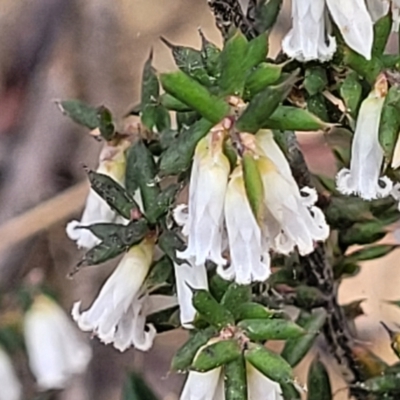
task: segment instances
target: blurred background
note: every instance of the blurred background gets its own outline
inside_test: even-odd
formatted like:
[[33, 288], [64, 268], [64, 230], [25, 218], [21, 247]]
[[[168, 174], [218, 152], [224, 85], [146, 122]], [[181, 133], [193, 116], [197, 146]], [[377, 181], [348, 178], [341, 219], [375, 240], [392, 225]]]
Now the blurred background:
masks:
[[[201, 43], [196, 29], [200, 26], [208, 38], [220, 45], [221, 40], [205, 0], [0, 0], [0, 290], [16, 287], [34, 267], [45, 271], [47, 281], [58, 293], [68, 313], [74, 300], [82, 299], [84, 308], [91, 303], [101, 284], [110, 273], [115, 263], [82, 270], [72, 281], [65, 278], [82, 255], [66, 237], [65, 226], [69, 220], [80, 216], [88, 190], [82, 164], [95, 167], [100, 144], [58, 111], [54, 103], [57, 99], [78, 98], [96, 106], [105, 104], [120, 120], [139, 99], [139, 83], [143, 64], [152, 47], [154, 51], [154, 64], [159, 71], [174, 70], [174, 64], [167, 48], [158, 40], [161, 35], [174, 43], [199, 47]], [[120, 398], [124, 373], [128, 368], [142, 373], [161, 400], [176, 400], [181, 387], [182, 378], [169, 372], [170, 359], [177, 347], [185, 340], [186, 333], [175, 332], [159, 335], [152, 350], [145, 354], [131, 350], [121, 354], [110, 346], [101, 345], [96, 338], [91, 340], [94, 356], [86, 375], [76, 378], [58, 398], [64, 400], [116, 400]], [[364, 298], [363, 309], [367, 315], [357, 318], [360, 338], [387, 361], [393, 361], [386, 335], [378, 321], [400, 321], [399, 311], [382, 300], [400, 299], [399, 251], [377, 262], [366, 263], [357, 277], [346, 280], [341, 286], [340, 298], [342, 303]], [[322, 134], [304, 134], [299, 137], [311, 169], [332, 176], [335, 172], [334, 160]], [[271, 36], [270, 53], [274, 56], [279, 49], [280, 40], [290, 24], [289, 14], [285, 11]], [[32, 387], [32, 377], [22, 369], [19, 373], [27, 383], [27, 388]], [[335, 391], [344, 386], [337, 373], [333, 372]], [[299, 380], [303, 380], [306, 361], [298, 369]], [[347, 398], [340, 389], [335, 399]]]

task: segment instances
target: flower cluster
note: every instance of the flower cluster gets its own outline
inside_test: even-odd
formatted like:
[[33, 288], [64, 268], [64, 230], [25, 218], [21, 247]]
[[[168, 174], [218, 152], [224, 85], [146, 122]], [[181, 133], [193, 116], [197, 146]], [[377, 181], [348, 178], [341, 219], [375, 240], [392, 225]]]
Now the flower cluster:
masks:
[[[218, 273], [225, 279], [234, 280], [240, 284], [248, 284], [254, 281], [265, 281], [270, 274], [270, 250], [287, 255], [297, 248], [301, 255], [306, 255], [313, 251], [315, 241], [324, 240], [329, 236], [329, 230], [321, 210], [314, 205], [317, 199], [315, 191], [309, 188], [299, 189], [292, 175], [288, 162], [274, 140], [271, 131], [261, 130], [255, 135], [240, 132], [239, 137], [243, 158], [239, 158], [231, 173], [230, 163], [222, 148], [230, 127], [230, 120], [226, 119], [220, 124], [214, 127], [206, 137], [199, 142], [195, 153], [190, 182], [188, 207], [178, 206], [175, 212], [175, 220], [183, 226], [182, 232], [188, 239], [187, 249], [177, 255], [194, 265], [203, 265], [207, 259], [216, 264]], [[252, 175], [246, 173], [246, 159], [255, 166]], [[224, 252], [229, 249], [229, 257], [224, 258]], [[259, 197], [252, 202], [250, 197]]]

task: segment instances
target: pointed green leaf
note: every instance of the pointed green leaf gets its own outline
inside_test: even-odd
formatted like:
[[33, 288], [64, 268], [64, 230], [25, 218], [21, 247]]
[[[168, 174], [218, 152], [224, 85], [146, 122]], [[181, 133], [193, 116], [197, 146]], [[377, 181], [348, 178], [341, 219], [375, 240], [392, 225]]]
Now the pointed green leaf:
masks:
[[67, 100], [65, 101], [55, 102], [60, 109], [63, 114], [68, 116], [74, 121], [79, 124], [84, 126], [92, 130], [98, 127], [98, 117], [96, 108], [90, 106], [83, 102], [79, 100]]
[[231, 283], [221, 300], [220, 304], [231, 312], [236, 319], [238, 309], [241, 304], [251, 301], [252, 294], [250, 285], [240, 285], [236, 283]]
[[234, 318], [230, 311], [229, 311], [217, 302], [215, 298], [206, 290], [193, 290], [193, 305], [203, 319], [204, 319], [209, 323], [220, 329], [230, 325], [234, 326]]
[[282, 6], [283, 0], [263, 0], [258, 3], [255, 14], [256, 20], [256, 26], [259, 32], [263, 32], [268, 30], [272, 28], [275, 24], [279, 14]]
[[98, 121], [100, 133], [103, 138], [108, 141], [112, 139], [115, 135], [115, 128], [111, 112], [106, 108], [106, 107], [102, 106], [97, 109], [97, 111]]
[[198, 351], [202, 346], [206, 345], [211, 338], [216, 335], [217, 331], [213, 327], [209, 327], [205, 329], [195, 332], [181, 348], [176, 353], [172, 360], [172, 369], [179, 372], [184, 371], [188, 369], [192, 363]]
[[186, 246], [182, 239], [174, 232], [170, 230], [164, 230], [158, 239], [158, 245], [162, 251], [166, 254], [173, 260], [179, 264], [183, 262], [176, 257], [176, 251], [183, 251]]
[[147, 288], [151, 287], [155, 287], [164, 284], [171, 277], [173, 270], [173, 266], [172, 262], [170, 258], [165, 255], [162, 257], [152, 265], [149, 273], [146, 279], [145, 284]]
[[277, 82], [281, 78], [282, 69], [284, 65], [282, 64], [279, 65], [267, 63], [261, 63], [247, 78], [245, 84], [246, 91], [250, 92], [249, 93], [249, 97], [252, 97], [267, 87]]
[[268, 35], [267, 36], [264, 32], [249, 42], [247, 48], [246, 56], [243, 61], [244, 61], [244, 71], [250, 70], [258, 65], [266, 59], [268, 52]]
[[380, 57], [384, 52], [386, 48], [388, 41], [392, 28], [392, 17], [390, 12], [374, 23], [374, 40], [373, 44], [372, 51], [373, 56]]
[[384, 151], [385, 157], [387, 162], [391, 161], [397, 140], [398, 140], [400, 129], [400, 86], [392, 86], [389, 90], [384, 103], [381, 116], [379, 130], [379, 141]]
[[231, 340], [225, 340], [219, 341], [215, 343], [207, 345], [197, 354], [192, 364], [191, 369], [200, 372], [207, 372], [211, 370], [233, 361], [237, 359], [241, 356], [242, 352], [239, 343], [235, 339]]
[[282, 315], [282, 311], [278, 310], [269, 309], [265, 307], [260, 304], [251, 302], [245, 302], [237, 305], [235, 315], [236, 319], [240, 321], [246, 319], [269, 319], [278, 317]]
[[308, 388], [308, 393], [307, 400], [332, 400], [333, 396], [329, 377], [328, 373], [324, 364], [317, 358], [312, 363], [310, 367], [307, 386]]
[[269, 118], [277, 108], [280, 102], [288, 95], [297, 79], [298, 71], [295, 71], [289, 78], [280, 84], [275, 86], [270, 86], [259, 93], [252, 99], [236, 123], [236, 127], [238, 131], [243, 132], [255, 133], [260, 129], [265, 126]]
[[179, 189], [179, 185], [173, 184], [161, 191], [161, 192], [157, 197], [151, 207], [146, 213], [146, 217], [150, 223], [156, 223], [160, 217], [164, 215], [169, 211], [175, 200], [175, 197]]
[[321, 92], [327, 87], [328, 81], [326, 73], [326, 69], [320, 66], [315, 66], [306, 69], [304, 83], [304, 87], [310, 96], [314, 95]]
[[362, 87], [357, 75], [355, 72], [351, 72], [351, 73], [347, 75], [340, 87], [340, 94], [346, 106], [347, 111], [348, 111], [354, 119], [357, 115], [358, 111], [361, 100], [362, 92]]
[[122, 395], [121, 400], [158, 400], [157, 396], [153, 392], [143, 379], [135, 373], [130, 373], [125, 382], [123, 387], [123, 391]]
[[181, 46], [173, 44], [167, 40], [165, 38], [161, 37], [162, 42], [168, 46], [171, 49], [173, 57], [178, 68], [202, 84], [206, 86], [210, 86], [212, 82], [206, 71], [201, 52], [197, 50], [190, 47]]
[[138, 140], [134, 145], [130, 147], [127, 153], [126, 183], [127, 191], [132, 194], [139, 188], [145, 212], [149, 211], [155, 205], [160, 192], [159, 184], [156, 181], [156, 173], [157, 173], [155, 161], [151, 153], [142, 140]]
[[321, 93], [317, 93], [317, 94], [310, 96], [307, 100], [307, 110], [311, 113], [313, 114], [322, 121], [329, 121], [329, 117], [328, 113], [326, 100], [323, 94]]
[[210, 75], [216, 78], [219, 78], [221, 73], [221, 62], [220, 57], [221, 51], [216, 45], [209, 41], [207, 39], [201, 30], [199, 30], [202, 42], [202, 46], [201, 53], [203, 60], [204, 66], [205, 64], [206, 69]]
[[281, 106], [283, 105], [277, 107], [270, 117], [266, 121], [262, 128], [281, 130], [310, 131], [323, 129], [322, 130], [328, 129], [332, 125], [323, 121], [315, 115], [306, 110], [291, 106]]
[[195, 123], [189, 128], [184, 130], [168, 149], [162, 154], [160, 162], [160, 171], [161, 175], [176, 175], [187, 170], [189, 167], [192, 160], [197, 143], [209, 132], [213, 125], [214, 124], [204, 119], [202, 119]]
[[246, 69], [244, 63], [248, 49], [248, 42], [247, 40], [240, 30], [236, 30], [236, 32], [229, 38], [224, 47], [220, 56], [221, 62], [221, 75], [219, 81], [219, 86], [224, 95], [234, 95], [241, 96], [244, 90], [245, 76]]
[[245, 334], [253, 341], [280, 340], [285, 340], [297, 338], [306, 334], [305, 330], [295, 323], [294, 322], [282, 319], [249, 319], [240, 321], [237, 326], [244, 330]]
[[257, 166], [257, 163], [255, 159], [252, 154], [245, 152], [242, 159], [244, 183], [248, 199], [256, 220], [260, 222], [262, 220], [264, 209], [264, 186], [262, 181], [261, 174]]
[[294, 381], [293, 371], [289, 364], [279, 355], [258, 344], [250, 344], [248, 348], [245, 352], [245, 356], [246, 360], [265, 376], [274, 381], [280, 383], [290, 383]]
[[386, 256], [394, 250], [399, 247], [396, 245], [375, 245], [371, 246], [365, 247], [364, 248], [353, 252], [350, 254], [346, 255], [346, 262], [352, 262], [356, 263], [362, 261], [370, 260]]
[[178, 100], [174, 97], [171, 95], [167, 93], [163, 93], [160, 97], [160, 101], [163, 106], [169, 110], [183, 112], [190, 111], [190, 107]]
[[107, 175], [88, 170], [88, 176], [92, 189], [102, 197], [112, 209], [116, 211], [126, 219], [130, 219], [132, 211], [138, 210], [138, 207], [134, 200], [128, 195], [124, 188]]
[[344, 57], [343, 59], [344, 63], [364, 78], [372, 85], [373, 85], [378, 75], [382, 72], [383, 68], [383, 64], [381, 60], [377, 57], [373, 56], [371, 60], [367, 60], [359, 54], [348, 48], [343, 49]]
[[165, 73], [160, 75], [160, 81], [165, 91], [194, 110], [214, 124], [216, 124], [222, 120], [229, 112], [229, 105], [223, 100], [210, 93], [206, 88], [183, 72], [181, 71], [170, 73]]
[[308, 333], [298, 338], [287, 340], [281, 355], [292, 367], [295, 367], [306, 355], [313, 345], [325, 322], [327, 314], [325, 310], [319, 309], [311, 314], [303, 310], [295, 322], [304, 329]]
[[224, 367], [224, 373], [225, 377], [224, 382], [225, 396], [225, 400], [246, 400], [248, 399], [247, 395], [248, 391], [246, 379], [246, 367], [244, 357], [240, 357], [235, 360], [225, 364]]

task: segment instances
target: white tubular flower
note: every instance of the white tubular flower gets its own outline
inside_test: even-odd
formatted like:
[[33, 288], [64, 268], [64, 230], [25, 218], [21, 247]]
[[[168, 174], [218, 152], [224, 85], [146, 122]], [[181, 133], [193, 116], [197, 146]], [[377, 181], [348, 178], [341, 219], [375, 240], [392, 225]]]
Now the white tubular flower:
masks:
[[332, 57], [336, 50], [336, 42], [334, 37], [326, 34], [325, 23], [325, 0], [292, 0], [292, 21], [293, 27], [283, 40], [282, 45], [282, 49], [289, 57], [294, 58], [302, 62], [314, 60], [318, 60], [322, 62], [329, 61]]
[[388, 196], [392, 188], [392, 183], [389, 178], [380, 176], [384, 153], [379, 142], [378, 134], [382, 109], [387, 91], [387, 82], [384, 76], [379, 77], [374, 89], [361, 105], [352, 144], [352, 148], [350, 165], [350, 169], [343, 169], [338, 173], [336, 178], [338, 190], [344, 195], [356, 194], [365, 200], [369, 200]]
[[22, 387], [20, 382], [16, 375], [15, 371], [12, 364], [11, 360], [5, 351], [0, 347], [0, 400], [20, 400], [22, 396]]
[[193, 371], [189, 371], [188, 377], [186, 381], [181, 395], [179, 400], [224, 400], [225, 398], [223, 390], [223, 378], [221, 372], [221, 367], [220, 367], [204, 373]]
[[373, 22], [365, 4], [365, 0], [326, 0], [329, 11], [334, 21], [338, 27], [347, 45], [368, 60], [371, 59], [374, 32], [373, 31]]
[[99, 294], [89, 310], [80, 313], [81, 302], [75, 303], [72, 310], [72, 316], [82, 331], [91, 331], [97, 335], [101, 341], [107, 344], [112, 342], [116, 348], [123, 351], [132, 345], [143, 351], [148, 350], [152, 345], [156, 332], [152, 325], [145, 325], [145, 319], [148, 314], [147, 296], [141, 296], [141, 289], [150, 267], [153, 257], [154, 239], [145, 239], [138, 245], [132, 247], [124, 256], [115, 270], [103, 286]]
[[279, 384], [269, 379], [261, 373], [249, 363], [246, 363], [247, 386], [248, 388], [248, 400], [257, 400], [261, 399], [266, 400], [284, 400], [281, 389]]
[[270, 276], [270, 259], [268, 251], [264, 251], [261, 230], [257, 222], [247, 197], [243, 176], [242, 167], [237, 167], [232, 174], [228, 187], [225, 200], [225, 218], [228, 235], [231, 260], [230, 266], [225, 269], [219, 265], [217, 270], [221, 277], [228, 280], [234, 279], [237, 283], [245, 285], [255, 281], [264, 281]]
[[[96, 192], [90, 189], [86, 202], [85, 208], [80, 221], [74, 220], [68, 223], [66, 229], [66, 233], [70, 239], [76, 241], [79, 248], [89, 249], [100, 243], [100, 240], [87, 229], [79, 229], [80, 226], [86, 226], [97, 223], [113, 222], [117, 219], [120, 221], [122, 217], [119, 217]], [[112, 146], [106, 142], [99, 156], [99, 165], [97, 172], [107, 175], [123, 186], [124, 186], [126, 163], [126, 159], [124, 153], [130, 142], [126, 140], [121, 140], [118, 146]]]
[[264, 215], [264, 233], [273, 239], [272, 248], [276, 251], [285, 254], [293, 250], [296, 245], [301, 255], [309, 254], [314, 248], [314, 241], [325, 240], [329, 234], [329, 229], [322, 211], [314, 205], [317, 199], [315, 191], [309, 188], [304, 188], [300, 191], [290, 172], [288, 164], [281, 151], [272, 138], [266, 141], [266, 136], [271, 134], [264, 131], [261, 135], [261, 139], [255, 136], [256, 143], [261, 149], [258, 165], [264, 185], [264, 194], [266, 211]]
[[208, 283], [205, 265], [191, 266], [190, 264], [186, 263], [179, 265], [175, 262], [174, 266], [176, 282], [176, 288], [180, 311], [180, 320], [183, 327], [187, 329], [192, 329], [193, 327], [192, 323], [196, 315], [196, 311], [192, 303], [193, 293], [192, 289], [203, 289], [208, 290]]
[[25, 315], [24, 324], [24, 334], [28, 355], [30, 368], [37, 381], [38, 386], [40, 390], [60, 389], [64, 388], [70, 378], [75, 374], [80, 374], [84, 372], [91, 358], [91, 352], [90, 348], [78, 335], [72, 323], [68, 318], [64, 311], [51, 299], [44, 295], [39, 295], [35, 299], [31, 307]]
[[179, 258], [186, 259], [196, 265], [203, 265], [207, 259], [219, 264], [225, 264], [222, 254], [223, 222], [223, 208], [230, 167], [227, 157], [223, 154], [222, 147], [226, 130], [230, 127], [231, 121], [227, 119], [212, 129], [208, 135], [199, 142], [196, 148], [192, 169], [189, 188], [189, 195], [188, 214], [184, 215], [182, 206], [178, 206], [175, 213], [176, 222], [184, 225], [183, 233], [188, 236], [188, 245], [185, 251], [176, 253]]

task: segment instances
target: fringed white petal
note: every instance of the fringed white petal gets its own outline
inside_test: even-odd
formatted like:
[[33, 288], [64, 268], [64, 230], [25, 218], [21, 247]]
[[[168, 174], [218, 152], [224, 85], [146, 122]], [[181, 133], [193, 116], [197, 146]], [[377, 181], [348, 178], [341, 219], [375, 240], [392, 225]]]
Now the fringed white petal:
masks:
[[74, 374], [79, 374], [84, 372], [91, 358], [91, 351], [88, 345], [79, 337], [72, 324], [62, 309], [48, 297], [41, 295], [36, 298], [30, 310], [26, 313], [24, 323], [24, 335], [28, 353], [30, 367], [37, 381], [38, 386], [40, 390], [59, 389], [64, 388], [70, 378]]
[[192, 289], [204, 289], [208, 290], [208, 282], [206, 269], [204, 265], [191, 266], [190, 264], [186, 263], [179, 265], [175, 263], [174, 265], [176, 284], [176, 288], [180, 309], [180, 320], [183, 327], [187, 329], [192, 329], [193, 327], [192, 322], [196, 316], [196, 311], [192, 304], [192, 300], [193, 294]]
[[279, 384], [271, 380], [265, 376], [255, 368], [249, 363], [246, 363], [247, 386], [248, 388], [248, 400], [284, 400], [281, 389]]
[[4, 350], [0, 346], [0, 400], [20, 400], [22, 396], [22, 386], [16, 374], [12, 364], [11, 360]]
[[125, 326], [125, 320], [130, 317], [127, 316], [132, 313], [139, 315], [140, 310], [135, 307], [134, 303], [138, 301], [141, 287], [148, 272], [151, 265], [154, 243], [146, 240], [140, 244], [131, 248], [125, 255], [113, 273], [106, 282], [102, 288], [98, 296], [90, 308], [86, 311], [79, 313], [80, 303], [75, 303], [72, 312], [72, 316], [82, 331], [92, 331], [98, 336], [100, 340], [106, 343], [114, 342], [115, 336], [118, 331], [118, 327], [120, 323]]
[[368, 60], [370, 60], [371, 56], [374, 32], [373, 31], [373, 23], [370, 14], [369, 14], [364, 0], [326, 0], [328, 8], [333, 19], [337, 25], [347, 45]]
[[384, 153], [379, 142], [378, 136], [381, 113], [385, 98], [372, 92], [367, 99], [363, 101], [360, 109], [352, 144], [350, 169], [342, 169], [337, 175], [336, 179], [338, 190], [345, 195], [356, 194], [366, 200], [370, 200], [388, 196], [392, 188], [392, 183], [389, 178], [380, 176]]
[[329, 61], [332, 57], [336, 50], [336, 43], [335, 38], [326, 34], [324, 14], [325, 12], [325, 0], [292, 0], [292, 21], [293, 27], [285, 37], [282, 42], [282, 49], [289, 57], [297, 59], [298, 61], [305, 62], [313, 60], [318, 60], [322, 62]]
[[225, 200], [225, 218], [229, 241], [231, 260], [230, 266], [225, 272], [220, 268], [217, 270], [224, 278], [228, 276], [235, 279], [236, 283], [245, 285], [255, 281], [264, 281], [270, 276], [270, 262], [269, 255], [263, 251], [263, 242], [261, 234], [261, 230], [255, 218], [247, 197], [241, 167], [238, 167], [232, 174], [228, 187]]
[[221, 374], [221, 368], [217, 368], [210, 371], [203, 373], [192, 371], [189, 372], [188, 377], [186, 381], [181, 395], [179, 400], [217, 400], [216, 396], [219, 385], [220, 378]]

